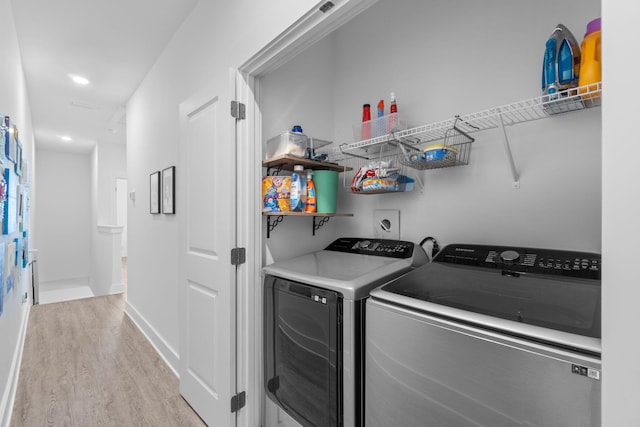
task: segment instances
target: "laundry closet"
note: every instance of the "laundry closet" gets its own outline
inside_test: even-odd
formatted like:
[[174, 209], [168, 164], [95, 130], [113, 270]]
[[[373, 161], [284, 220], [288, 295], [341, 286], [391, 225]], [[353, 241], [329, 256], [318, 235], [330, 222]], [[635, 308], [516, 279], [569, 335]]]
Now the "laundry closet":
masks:
[[[277, 69], [259, 79], [259, 99], [264, 154], [266, 141], [300, 124], [307, 136], [333, 142], [323, 150], [345, 170], [339, 173], [337, 212], [346, 216], [331, 216], [318, 227], [319, 218], [286, 215], [277, 222], [265, 215], [262, 220], [263, 266], [324, 248], [339, 237], [371, 238], [379, 225], [375, 218], [376, 210], [397, 211], [396, 235], [390, 237], [416, 243], [431, 235], [442, 245], [458, 242], [561, 249], [601, 253], [602, 158], [601, 117], [600, 106], [546, 116], [482, 130], [471, 129], [467, 164], [428, 170], [405, 167], [401, 171], [414, 181], [413, 190], [371, 194], [355, 193], [351, 188], [353, 174], [364, 164], [383, 156], [385, 147], [370, 151], [369, 159], [339, 154], [339, 147], [358, 142], [363, 104], [370, 104], [374, 118], [376, 105], [384, 99], [386, 116], [392, 91], [397, 101], [398, 117], [409, 128], [426, 127], [443, 122], [463, 126], [458, 119], [540, 97], [542, 61], [546, 42], [558, 22], [564, 24], [581, 42], [587, 23], [600, 16], [600, 0], [571, 0], [532, 2], [454, 0], [450, 1], [381, 0]], [[266, 425], [297, 425], [277, 411], [266, 398]]]

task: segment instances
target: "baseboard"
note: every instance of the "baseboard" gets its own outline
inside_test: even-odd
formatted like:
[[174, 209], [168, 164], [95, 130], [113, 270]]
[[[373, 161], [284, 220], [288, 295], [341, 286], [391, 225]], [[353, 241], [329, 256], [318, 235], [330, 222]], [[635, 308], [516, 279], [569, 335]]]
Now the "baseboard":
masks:
[[125, 305], [125, 313], [133, 322], [147, 339], [156, 351], [165, 362], [175, 375], [179, 378], [179, 355], [162, 337], [136, 309], [127, 301]]
[[25, 308], [23, 312], [18, 340], [18, 344], [15, 349], [10, 371], [9, 380], [1, 401], [0, 404], [0, 426], [5, 427], [9, 427], [11, 421], [18, 383], [27, 328], [31, 304], [24, 304]]

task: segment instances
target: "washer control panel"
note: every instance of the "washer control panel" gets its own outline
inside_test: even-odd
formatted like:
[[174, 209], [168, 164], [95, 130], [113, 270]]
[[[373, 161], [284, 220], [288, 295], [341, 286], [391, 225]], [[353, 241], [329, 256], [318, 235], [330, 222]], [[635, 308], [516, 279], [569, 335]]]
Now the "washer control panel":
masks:
[[472, 266], [501, 269], [506, 274], [531, 273], [600, 280], [601, 276], [601, 255], [593, 253], [559, 250], [532, 248], [516, 248], [500, 246], [496, 246], [461, 244], [451, 244], [442, 249], [435, 258], [433, 262], [464, 264]]
[[412, 257], [415, 246], [413, 242], [396, 240], [382, 239], [343, 238], [339, 238], [324, 249], [327, 250], [358, 254], [365, 255], [369, 255], [404, 259]]

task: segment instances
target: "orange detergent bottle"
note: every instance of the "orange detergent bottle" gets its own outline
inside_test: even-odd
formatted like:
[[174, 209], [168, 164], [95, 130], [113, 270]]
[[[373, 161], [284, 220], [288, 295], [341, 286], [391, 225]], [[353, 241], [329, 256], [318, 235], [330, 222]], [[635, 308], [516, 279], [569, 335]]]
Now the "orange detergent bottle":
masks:
[[594, 90], [598, 87], [594, 84], [601, 81], [601, 18], [597, 18], [587, 24], [587, 31], [581, 45], [581, 59], [579, 79], [579, 86], [585, 86], [589, 85], [588, 88], [581, 88], [580, 91], [582, 98], [591, 98], [592, 95], [586, 92]]
[[310, 171], [307, 175], [307, 186], [306, 184], [307, 192], [307, 196], [306, 201], [305, 212], [317, 212], [316, 201], [316, 191], [312, 176], [313, 173]]

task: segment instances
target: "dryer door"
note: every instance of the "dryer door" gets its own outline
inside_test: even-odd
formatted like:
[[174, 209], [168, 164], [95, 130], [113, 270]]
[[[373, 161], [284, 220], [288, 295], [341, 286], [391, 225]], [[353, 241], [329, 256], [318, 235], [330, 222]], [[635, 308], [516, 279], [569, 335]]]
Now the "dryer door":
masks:
[[326, 426], [337, 426], [342, 424], [342, 339], [340, 320], [342, 316], [342, 298], [338, 293], [308, 285], [271, 276], [266, 276], [264, 301], [265, 385], [267, 395], [286, 412], [303, 425]]

